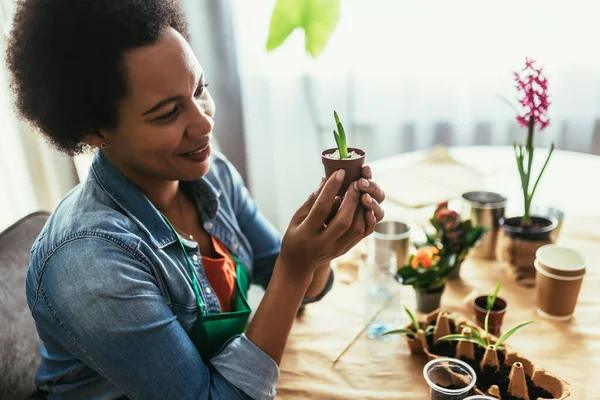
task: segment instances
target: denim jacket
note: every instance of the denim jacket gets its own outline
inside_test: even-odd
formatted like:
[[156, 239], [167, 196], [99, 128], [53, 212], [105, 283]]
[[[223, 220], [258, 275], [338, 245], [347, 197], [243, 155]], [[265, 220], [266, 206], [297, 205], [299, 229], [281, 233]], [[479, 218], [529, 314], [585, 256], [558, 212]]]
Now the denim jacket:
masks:
[[[68, 194], [54, 212], [33, 246], [26, 282], [26, 295], [41, 341], [42, 362], [36, 377], [37, 386], [47, 386], [51, 399], [111, 399], [126, 396], [133, 399], [274, 399], [279, 370], [275, 362], [242, 334], [233, 338], [205, 365], [188, 336], [199, 312], [184, 254], [173, 233], [158, 211], [139, 189], [112, 166], [102, 152], [97, 152], [87, 179]], [[196, 181], [181, 183], [197, 204], [204, 229], [222, 243], [247, 267], [254, 282], [264, 286], [268, 284], [280, 247], [280, 235], [258, 210], [236, 170], [222, 155], [214, 154], [209, 174]], [[183, 241], [194, 268], [208, 314], [221, 312], [219, 302], [204, 273], [197, 244], [191, 241]], [[332, 275], [324, 293], [332, 286]]]

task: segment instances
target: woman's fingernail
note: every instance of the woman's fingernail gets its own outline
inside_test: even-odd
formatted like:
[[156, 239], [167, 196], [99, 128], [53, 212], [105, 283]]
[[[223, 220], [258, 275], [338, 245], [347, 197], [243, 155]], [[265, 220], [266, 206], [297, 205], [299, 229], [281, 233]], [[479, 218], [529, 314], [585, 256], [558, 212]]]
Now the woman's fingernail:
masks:
[[345, 170], [339, 170], [336, 174], [336, 180], [340, 182], [343, 182], [345, 175]]
[[359, 183], [355, 182], [353, 184], [353, 188], [357, 191], [359, 191], [358, 184]]
[[371, 202], [372, 204], [372, 198], [369, 194], [365, 194], [365, 199], [366, 203], [370, 204]]
[[365, 175], [366, 173], [368, 179], [371, 179], [372, 175], [372, 171], [370, 167], [371, 166], [364, 166], [363, 169], [364, 167]]
[[363, 178], [361, 178], [360, 181], [361, 186], [364, 188], [368, 188], [370, 184], [368, 180]]

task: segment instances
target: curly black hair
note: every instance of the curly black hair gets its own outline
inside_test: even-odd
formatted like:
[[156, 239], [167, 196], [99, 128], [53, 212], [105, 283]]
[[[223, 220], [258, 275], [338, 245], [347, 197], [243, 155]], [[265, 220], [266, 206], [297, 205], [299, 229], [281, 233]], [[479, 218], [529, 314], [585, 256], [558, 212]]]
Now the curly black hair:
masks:
[[122, 54], [128, 50], [156, 42], [165, 28], [172, 27], [189, 41], [189, 32], [180, 0], [17, 0], [15, 7], [15, 13], [6, 52], [7, 65], [11, 73], [11, 89], [14, 93], [16, 108], [21, 117], [28, 120], [45, 135], [48, 140], [60, 150], [71, 155], [81, 153], [86, 147], [82, 140], [87, 134], [94, 133], [101, 129], [114, 129], [117, 122], [117, 102], [126, 95], [126, 86]]

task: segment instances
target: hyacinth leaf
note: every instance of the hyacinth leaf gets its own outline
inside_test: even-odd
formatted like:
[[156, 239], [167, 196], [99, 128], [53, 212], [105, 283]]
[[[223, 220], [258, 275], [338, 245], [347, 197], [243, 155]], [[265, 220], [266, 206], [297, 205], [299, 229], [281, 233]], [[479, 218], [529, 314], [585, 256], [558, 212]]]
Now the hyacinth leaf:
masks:
[[336, 111], [334, 111], [334, 117], [336, 125], [336, 126], [340, 124], [341, 122], [338, 115]]
[[334, 129], [333, 132], [337, 147], [338, 147], [338, 151], [342, 152], [340, 150], [341, 146], [340, 139], [338, 134]]
[[524, 328], [534, 322], [535, 321], [529, 321], [519, 324], [508, 331], [503, 335], [500, 338], [496, 343], [495, 346], [498, 347], [502, 345], [505, 341], [518, 331]]
[[555, 147], [554, 143], [552, 143], [547, 157], [543, 166], [537, 178], [532, 190], [529, 200], [531, 202], [537, 188], [539, 182], [547, 166]]
[[481, 341], [475, 338], [469, 338], [463, 335], [455, 334], [451, 334], [453, 335], [446, 335], [439, 339], [440, 340], [459, 341], [463, 341], [473, 343], [483, 347], [487, 347], [487, 344], [483, 341], [481, 339]]
[[415, 329], [415, 330], [419, 330], [420, 329], [420, 325], [417, 320], [413, 313], [405, 306], [404, 307], [404, 308], [409, 317], [410, 318]]
[[349, 158], [347, 148], [346, 137], [345, 132], [338, 115], [336, 111], [334, 111], [334, 115], [336, 126], [338, 130], [337, 134], [336, 141], [340, 155], [340, 158]]
[[493, 307], [495, 303], [497, 296], [502, 285], [502, 283], [503, 282], [499, 281], [496, 286], [493, 295], [487, 297], [487, 311], [492, 310]]
[[406, 334], [410, 336], [415, 337], [416, 336], [416, 332], [409, 329], [400, 329], [396, 330], [388, 331], [384, 333], [383, 332], [383, 336], [397, 334]]

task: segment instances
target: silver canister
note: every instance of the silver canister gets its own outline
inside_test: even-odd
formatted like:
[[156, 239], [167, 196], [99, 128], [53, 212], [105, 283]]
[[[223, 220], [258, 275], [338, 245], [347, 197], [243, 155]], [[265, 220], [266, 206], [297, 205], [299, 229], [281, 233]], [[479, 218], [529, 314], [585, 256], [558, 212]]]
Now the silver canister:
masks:
[[462, 213], [463, 219], [471, 219], [473, 225], [480, 225], [485, 226], [488, 230], [477, 247], [471, 251], [475, 256], [487, 259], [496, 259], [496, 247], [498, 239], [500, 227], [500, 219], [504, 217], [507, 198], [497, 193], [484, 191], [473, 191], [462, 194], [463, 204], [463, 208]]
[[409, 225], [403, 222], [397, 221], [382, 221], [377, 224], [369, 242], [370, 249], [369, 250], [377, 258], [379, 253], [383, 249], [382, 255], [386, 249], [392, 250], [396, 255], [396, 260], [397, 268], [401, 268], [407, 264], [410, 254], [410, 243], [411, 230]]

